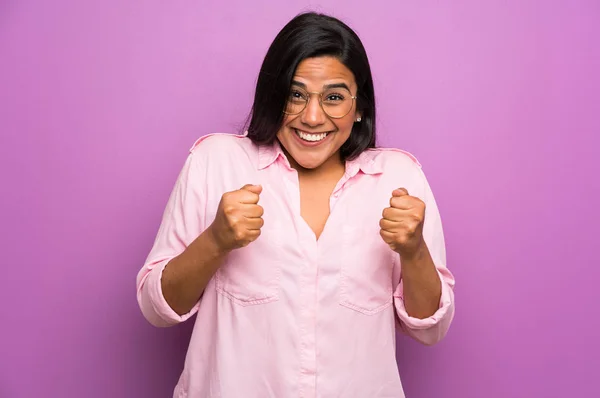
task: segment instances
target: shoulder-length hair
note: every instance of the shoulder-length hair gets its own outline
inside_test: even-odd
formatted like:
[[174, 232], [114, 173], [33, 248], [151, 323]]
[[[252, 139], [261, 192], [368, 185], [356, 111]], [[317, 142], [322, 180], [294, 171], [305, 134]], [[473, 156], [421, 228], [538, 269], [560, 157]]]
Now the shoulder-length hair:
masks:
[[362, 43], [357, 34], [343, 22], [333, 17], [313, 12], [298, 15], [285, 25], [271, 44], [264, 59], [258, 76], [254, 99], [248, 127], [248, 137], [258, 145], [268, 145], [273, 143], [283, 122], [285, 108], [294, 74], [299, 63], [305, 59], [322, 56], [334, 56], [353, 73], [357, 86], [357, 109], [361, 114], [361, 122], [354, 124], [349, 138], [340, 149], [341, 160], [351, 160], [368, 148], [376, 147], [376, 115], [374, 89], [371, 71], [367, 55]]

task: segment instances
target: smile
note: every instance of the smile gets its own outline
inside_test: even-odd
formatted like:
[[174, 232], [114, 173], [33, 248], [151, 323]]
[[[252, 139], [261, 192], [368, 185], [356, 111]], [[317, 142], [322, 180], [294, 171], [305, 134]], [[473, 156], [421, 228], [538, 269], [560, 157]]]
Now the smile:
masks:
[[302, 140], [310, 142], [316, 142], [321, 141], [326, 138], [329, 133], [328, 132], [320, 133], [309, 133], [295, 129], [294, 130], [295, 132]]

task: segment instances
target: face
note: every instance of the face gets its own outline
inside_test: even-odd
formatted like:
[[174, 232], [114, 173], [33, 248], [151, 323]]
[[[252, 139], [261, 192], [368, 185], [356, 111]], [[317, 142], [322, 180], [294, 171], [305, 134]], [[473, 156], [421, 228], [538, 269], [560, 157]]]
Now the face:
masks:
[[[309, 99], [304, 109], [299, 114], [286, 114], [282, 127], [277, 134], [280, 143], [287, 153], [293, 167], [311, 170], [330, 167], [338, 167], [341, 163], [339, 149], [349, 137], [354, 123], [360, 115], [356, 110], [356, 100], [352, 101], [346, 94], [356, 96], [357, 88], [354, 76], [350, 70], [334, 57], [317, 57], [303, 60], [298, 66], [295, 73], [288, 101], [304, 102]], [[336, 118], [327, 115], [339, 116], [340, 101], [350, 100], [352, 104], [347, 114], [342, 117]], [[319, 95], [305, 93], [324, 93], [322, 107], [319, 101]], [[345, 92], [344, 87], [350, 90]], [[301, 109], [302, 105], [297, 106]]]

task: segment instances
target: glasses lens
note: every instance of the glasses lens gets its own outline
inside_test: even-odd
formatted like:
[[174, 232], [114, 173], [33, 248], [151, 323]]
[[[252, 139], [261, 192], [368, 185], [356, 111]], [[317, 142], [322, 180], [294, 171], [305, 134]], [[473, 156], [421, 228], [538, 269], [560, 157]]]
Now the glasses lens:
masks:
[[351, 94], [346, 88], [333, 88], [335, 89], [330, 89], [324, 92], [322, 96], [322, 105], [324, 110], [330, 117], [337, 118], [343, 117], [349, 113], [353, 104], [353, 99]]
[[291, 114], [298, 114], [302, 112], [306, 106], [307, 102], [308, 102], [309, 96], [305, 91], [299, 88], [295, 88], [293, 87], [290, 92], [287, 102], [286, 109], [286, 113]]

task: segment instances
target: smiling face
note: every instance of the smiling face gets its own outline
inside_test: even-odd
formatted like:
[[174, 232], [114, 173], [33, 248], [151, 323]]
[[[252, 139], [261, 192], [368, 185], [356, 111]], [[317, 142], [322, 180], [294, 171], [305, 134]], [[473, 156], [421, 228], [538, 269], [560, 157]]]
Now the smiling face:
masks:
[[[339, 167], [342, 162], [340, 157], [339, 150], [349, 137], [354, 123], [360, 115], [356, 110], [356, 101], [348, 98], [348, 94], [356, 96], [357, 89], [353, 73], [336, 58], [327, 56], [304, 59], [298, 66], [293, 79], [290, 96], [288, 100], [288, 107], [295, 107], [302, 110], [302, 102], [309, 99], [304, 109], [299, 114], [286, 114], [281, 128], [277, 134], [277, 138], [288, 155], [291, 165], [297, 169], [308, 169], [313, 170], [332, 167]], [[323, 108], [319, 102], [319, 95], [306, 93], [325, 93], [322, 98]], [[348, 113], [338, 118], [332, 118], [329, 114], [335, 116], [343, 114], [348, 109]], [[342, 101], [350, 101], [348, 108], [343, 107]], [[345, 110], [340, 113], [339, 108]]]

